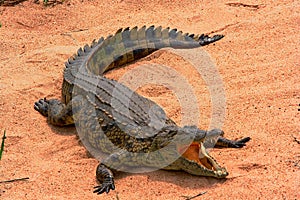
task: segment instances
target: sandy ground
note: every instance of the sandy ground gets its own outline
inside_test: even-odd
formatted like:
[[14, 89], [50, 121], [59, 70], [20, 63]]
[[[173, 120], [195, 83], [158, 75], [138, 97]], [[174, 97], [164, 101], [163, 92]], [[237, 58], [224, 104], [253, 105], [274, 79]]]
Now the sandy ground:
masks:
[[[300, 7], [298, 2], [290, 0], [272, 1], [208, 1], [186, 0], [187, 1], [126, 0], [108, 1], [68, 0], [61, 4], [51, 7], [46, 7], [27, 1], [13, 7], [0, 7], [0, 48], [0, 127], [1, 135], [6, 128], [7, 135], [3, 157], [0, 163], [0, 181], [28, 177], [29, 180], [10, 183], [0, 183], [0, 199], [186, 199], [181, 196], [193, 196], [203, 192], [208, 192], [195, 199], [299, 199], [300, 171], [299, 116], [300, 90], [299, 43]], [[211, 152], [217, 159], [231, 173], [226, 180], [193, 176], [183, 172], [156, 171], [144, 174], [120, 173], [116, 175], [116, 190], [104, 195], [98, 196], [91, 192], [96, 184], [95, 171], [98, 161], [90, 156], [77, 139], [75, 127], [60, 128], [49, 125], [45, 119], [33, 109], [34, 101], [44, 97], [60, 97], [60, 92], [64, 62], [80, 47], [96, 38], [113, 33], [121, 27], [145, 25], [169, 26], [191, 33], [211, 33], [224, 34], [225, 38], [205, 48], [214, 61], [222, 77], [226, 96], [226, 116], [223, 128], [228, 138], [239, 138], [249, 135], [252, 139], [244, 149], [218, 149]], [[147, 86], [139, 92], [162, 105], [170, 117], [177, 122], [181, 121], [180, 106], [172, 92], [163, 87]], [[188, 79], [195, 90], [197, 98], [200, 103], [201, 119], [197, 125], [202, 128], [207, 128], [210, 121], [210, 97], [200, 75]], [[159, 53], [140, 62], [173, 64], [186, 78], [194, 74], [187, 68], [179, 67], [187, 64], [170, 53]], [[117, 79], [132, 66], [126, 69], [114, 70], [109, 76]]]

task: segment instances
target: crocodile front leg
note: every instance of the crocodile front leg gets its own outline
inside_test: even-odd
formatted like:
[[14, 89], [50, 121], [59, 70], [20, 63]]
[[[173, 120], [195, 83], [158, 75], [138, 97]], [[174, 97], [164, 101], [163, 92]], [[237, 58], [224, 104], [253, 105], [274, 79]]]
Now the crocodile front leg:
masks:
[[251, 138], [250, 137], [246, 137], [239, 140], [230, 140], [226, 138], [222, 137], [221, 137], [219, 138], [218, 139], [218, 140], [216, 144], [217, 147], [234, 148], [241, 148], [246, 145], [246, 142], [250, 141]]
[[101, 194], [105, 192], [107, 193], [111, 190], [114, 190], [115, 188], [114, 181], [114, 177], [112, 171], [102, 163], [100, 163], [97, 168], [96, 172], [96, 176], [97, 180], [102, 184], [98, 186], [93, 187], [95, 188], [94, 193]]
[[[208, 138], [205, 141], [205, 146], [208, 147], [214, 147], [215, 144], [215, 147], [234, 148], [241, 148], [245, 146], [248, 141], [250, 141], [251, 138], [250, 137], [246, 137], [239, 140], [231, 140], [224, 137], [224, 133], [222, 130], [218, 129], [214, 129], [207, 132], [207, 134]], [[210, 138], [210, 136], [219, 136], [216, 142], [216, 143], [212, 140], [210, 140], [215, 138]]]
[[126, 162], [131, 163], [133, 163], [132, 162], [131, 158], [133, 154], [125, 150], [121, 150], [119, 151], [111, 154], [104, 159], [102, 161], [98, 166], [96, 170], [96, 177], [100, 184], [99, 186], [95, 186], [94, 189], [95, 187], [94, 193], [101, 194], [105, 192], [107, 193], [111, 190], [115, 189], [113, 172], [111, 171], [121, 171], [124, 166], [124, 163], [126, 166]]

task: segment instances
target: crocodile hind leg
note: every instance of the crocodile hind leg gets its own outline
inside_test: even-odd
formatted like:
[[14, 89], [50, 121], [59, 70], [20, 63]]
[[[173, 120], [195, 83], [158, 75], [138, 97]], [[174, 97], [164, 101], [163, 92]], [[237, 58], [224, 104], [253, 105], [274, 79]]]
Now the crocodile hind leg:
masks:
[[34, 104], [34, 109], [38, 111], [41, 114], [46, 117], [48, 117], [49, 122], [54, 125], [62, 126], [67, 125], [74, 124], [72, 109], [72, 103], [70, 102], [66, 105], [60, 101], [56, 99], [52, 99], [48, 100], [46, 98], [42, 99], [41, 99]]

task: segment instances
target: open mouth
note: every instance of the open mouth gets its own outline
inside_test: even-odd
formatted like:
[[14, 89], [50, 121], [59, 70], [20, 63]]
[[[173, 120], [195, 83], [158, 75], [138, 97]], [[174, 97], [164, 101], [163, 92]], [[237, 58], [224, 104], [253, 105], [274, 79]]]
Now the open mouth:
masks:
[[200, 144], [198, 143], [192, 143], [186, 150], [182, 155], [185, 159], [195, 162], [199, 165], [199, 167], [203, 169], [206, 173], [203, 173], [203, 175], [212, 176], [219, 178], [223, 178], [227, 176], [228, 174], [225, 168], [221, 167], [213, 157], [209, 155], [209, 154], [204, 146], [202, 142]]

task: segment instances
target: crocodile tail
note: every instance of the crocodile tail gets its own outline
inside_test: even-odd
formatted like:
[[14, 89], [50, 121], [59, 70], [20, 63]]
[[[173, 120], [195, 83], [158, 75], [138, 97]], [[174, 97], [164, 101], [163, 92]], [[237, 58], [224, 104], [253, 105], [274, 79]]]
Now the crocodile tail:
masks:
[[186, 33], [184, 34], [176, 29], [157, 27], [151, 26], [147, 28], [144, 26], [138, 29], [137, 27], [120, 29], [113, 35], [109, 35], [106, 39], [102, 37], [97, 41], [94, 40], [90, 46], [86, 45], [82, 48], [78, 49], [77, 54], [74, 55], [65, 63], [64, 78], [62, 89], [62, 100], [66, 103], [70, 101], [75, 80], [81, 75], [92, 77], [96, 75], [102, 75], [109, 70], [115, 67], [120, 66], [146, 56], [157, 50], [165, 47], [178, 48], [195, 48], [209, 44], [221, 39], [224, 35], [215, 35], [212, 37], [203, 34], [199, 36], [199, 35], [190, 34]]
[[183, 49], [186, 48], [194, 48], [206, 45], [221, 39], [224, 35], [216, 35], [212, 37], [205, 35], [184, 34], [176, 29], [164, 28], [163, 30], [161, 26], [157, 27], [151, 26], [147, 28], [144, 26], [139, 29], [137, 27], [131, 28], [120, 29], [113, 35], [111, 35], [93, 47], [86, 64], [87, 69], [92, 73], [98, 75], [102, 75], [107, 71], [114, 68], [136, 60], [146, 56], [159, 49], [167, 47]]

